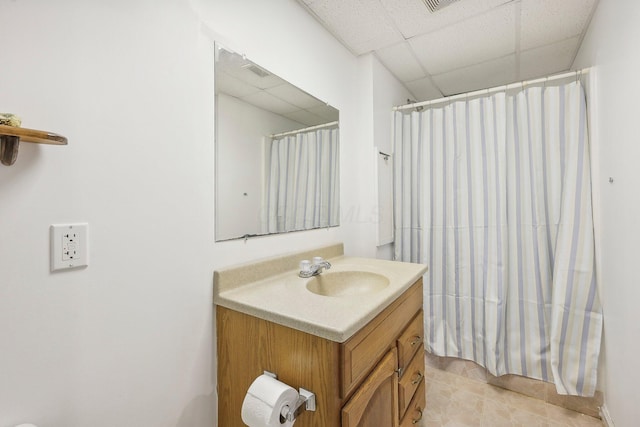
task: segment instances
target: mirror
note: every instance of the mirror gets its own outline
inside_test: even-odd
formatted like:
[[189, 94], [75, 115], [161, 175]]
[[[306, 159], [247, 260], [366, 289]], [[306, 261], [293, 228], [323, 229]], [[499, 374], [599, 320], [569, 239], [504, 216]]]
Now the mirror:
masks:
[[215, 227], [216, 241], [335, 226], [339, 225], [339, 111], [238, 54], [216, 44], [215, 66], [216, 146], [216, 198]]

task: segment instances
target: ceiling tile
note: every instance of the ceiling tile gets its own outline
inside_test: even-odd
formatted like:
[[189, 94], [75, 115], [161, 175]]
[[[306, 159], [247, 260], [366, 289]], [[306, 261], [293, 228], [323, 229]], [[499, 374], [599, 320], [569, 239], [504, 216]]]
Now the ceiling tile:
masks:
[[283, 114], [283, 116], [300, 123], [306, 126], [313, 126], [326, 123], [327, 120], [312, 113], [304, 110], [299, 110], [289, 113]]
[[430, 77], [425, 77], [420, 79], [408, 82], [405, 83], [408, 88], [412, 94], [416, 97], [418, 101], [424, 101], [441, 98], [443, 95], [437, 87], [433, 83]]
[[[254, 86], [261, 89], [265, 89], [286, 83], [281, 78], [255, 65], [252, 64], [237, 71], [234, 76], [250, 85]], [[267, 74], [256, 74], [253, 70], [257, 70]]]
[[392, 46], [376, 50], [376, 55], [383, 64], [401, 81], [409, 81], [416, 80], [425, 76], [425, 73], [417, 60], [414, 56], [407, 42], [403, 42]]
[[327, 120], [332, 121], [338, 121], [339, 112], [337, 109], [329, 105], [324, 104], [319, 106], [307, 109], [312, 113], [325, 119], [323, 123], [327, 122]]
[[511, 0], [470, 0], [456, 2], [434, 13], [429, 10], [422, 0], [381, 0], [381, 2], [389, 14], [395, 22], [397, 27], [406, 39], [411, 38], [417, 35], [434, 31], [490, 10]]
[[396, 28], [379, 1], [363, 0], [301, 0], [326, 28], [353, 52], [358, 55], [372, 51], [380, 47], [390, 45], [402, 41], [403, 37]]
[[289, 83], [281, 85], [265, 90], [269, 93], [291, 104], [304, 109], [314, 107], [320, 105], [324, 105], [324, 103]]
[[216, 72], [215, 77], [216, 90], [223, 93], [239, 98], [256, 92], [260, 90], [224, 72]]
[[242, 98], [244, 100], [249, 103], [269, 111], [271, 111], [277, 114], [282, 114], [291, 112], [297, 110], [298, 108], [278, 98], [263, 91], [261, 91]]
[[446, 96], [507, 84], [516, 81], [516, 64], [515, 55], [510, 55], [505, 57], [438, 75], [433, 76], [433, 80], [443, 93]]
[[569, 70], [580, 43], [580, 37], [576, 37], [557, 43], [521, 52], [520, 59], [520, 79], [524, 80], [542, 77]]
[[597, 0], [521, 0], [521, 49], [524, 50], [549, 44], [582, 34], [587, 24]]
[[430, 74], [439, 74], [504, 56], [515, 52], [515, 15], [516, 9], [514, 4], [510, 3], [494, 9], [486, 13], [431, 33], [410, 39], [409, 42], [418, 59]]
[[236, 79], [249, 85], [261, 89], [265, 89], [285, 83], [282, 79], [259, 66], [240, 55], [234, 52], [219, 47], [217, 53], [218, 57], [215, 64], [216, 70], [216, 74], [224, 73]]

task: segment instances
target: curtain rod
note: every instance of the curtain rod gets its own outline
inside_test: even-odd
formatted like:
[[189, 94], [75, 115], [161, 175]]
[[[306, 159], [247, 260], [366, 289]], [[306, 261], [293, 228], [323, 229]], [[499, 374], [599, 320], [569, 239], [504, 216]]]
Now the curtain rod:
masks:
[[580, 78], [580, 76], [589, 72], [589, 68], [585, 68], [580, 70], [554, 75], [542, 78], [518, 82], [500, 86], [449, 96], [427, 101], [419, 102], [393, 107], [392, 111], [396, 111], [427, 106], [438, 103], [449, 102], [454, 100], [498, 92], [504, 91], [530, 85], [565, 79], [572, 77]]
[[309, 127], [291, 131], [275, 134], [270, 135], [270, 138], [274, 138], [305, 132], [328, 127], [336, 126], [340, 123], [337, 121], [333, 121], [335, 122], [331, 122], [319, 125]]

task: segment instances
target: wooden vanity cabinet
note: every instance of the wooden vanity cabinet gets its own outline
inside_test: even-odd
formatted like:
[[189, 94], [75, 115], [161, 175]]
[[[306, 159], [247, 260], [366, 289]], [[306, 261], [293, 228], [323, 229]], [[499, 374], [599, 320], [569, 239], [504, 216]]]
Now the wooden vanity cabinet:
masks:
[[226, 427], [245, 427], [241, 419], [241, 409], [245, 394], [253, 380], [266, 370], [277, 374], [279, 380], [297, 389], [301, 387], [316, 393], [317, 411], [303, 412], [296, 421], [296, 427], [403, 427], [418, 422], [424, 408], [424, 363], [422, 297], [422, 280], [420, 279], [345, 343], [339, 343], [219, 306], [216, 312], [217, 329], [218, 383], [218, 425]]

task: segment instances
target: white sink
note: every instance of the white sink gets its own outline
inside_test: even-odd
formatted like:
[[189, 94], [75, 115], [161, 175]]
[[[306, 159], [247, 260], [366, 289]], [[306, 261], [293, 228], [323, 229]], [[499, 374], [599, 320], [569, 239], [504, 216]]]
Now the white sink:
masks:
[[390, 282], [388, 278], [380, 274], [362, 271], [339, 271], [335, 272], [325, 272], [310, 279], [305, 287], [311, 292], [322, 296], [337, 297], [361, 295], [377, 292], [387, 287]]

